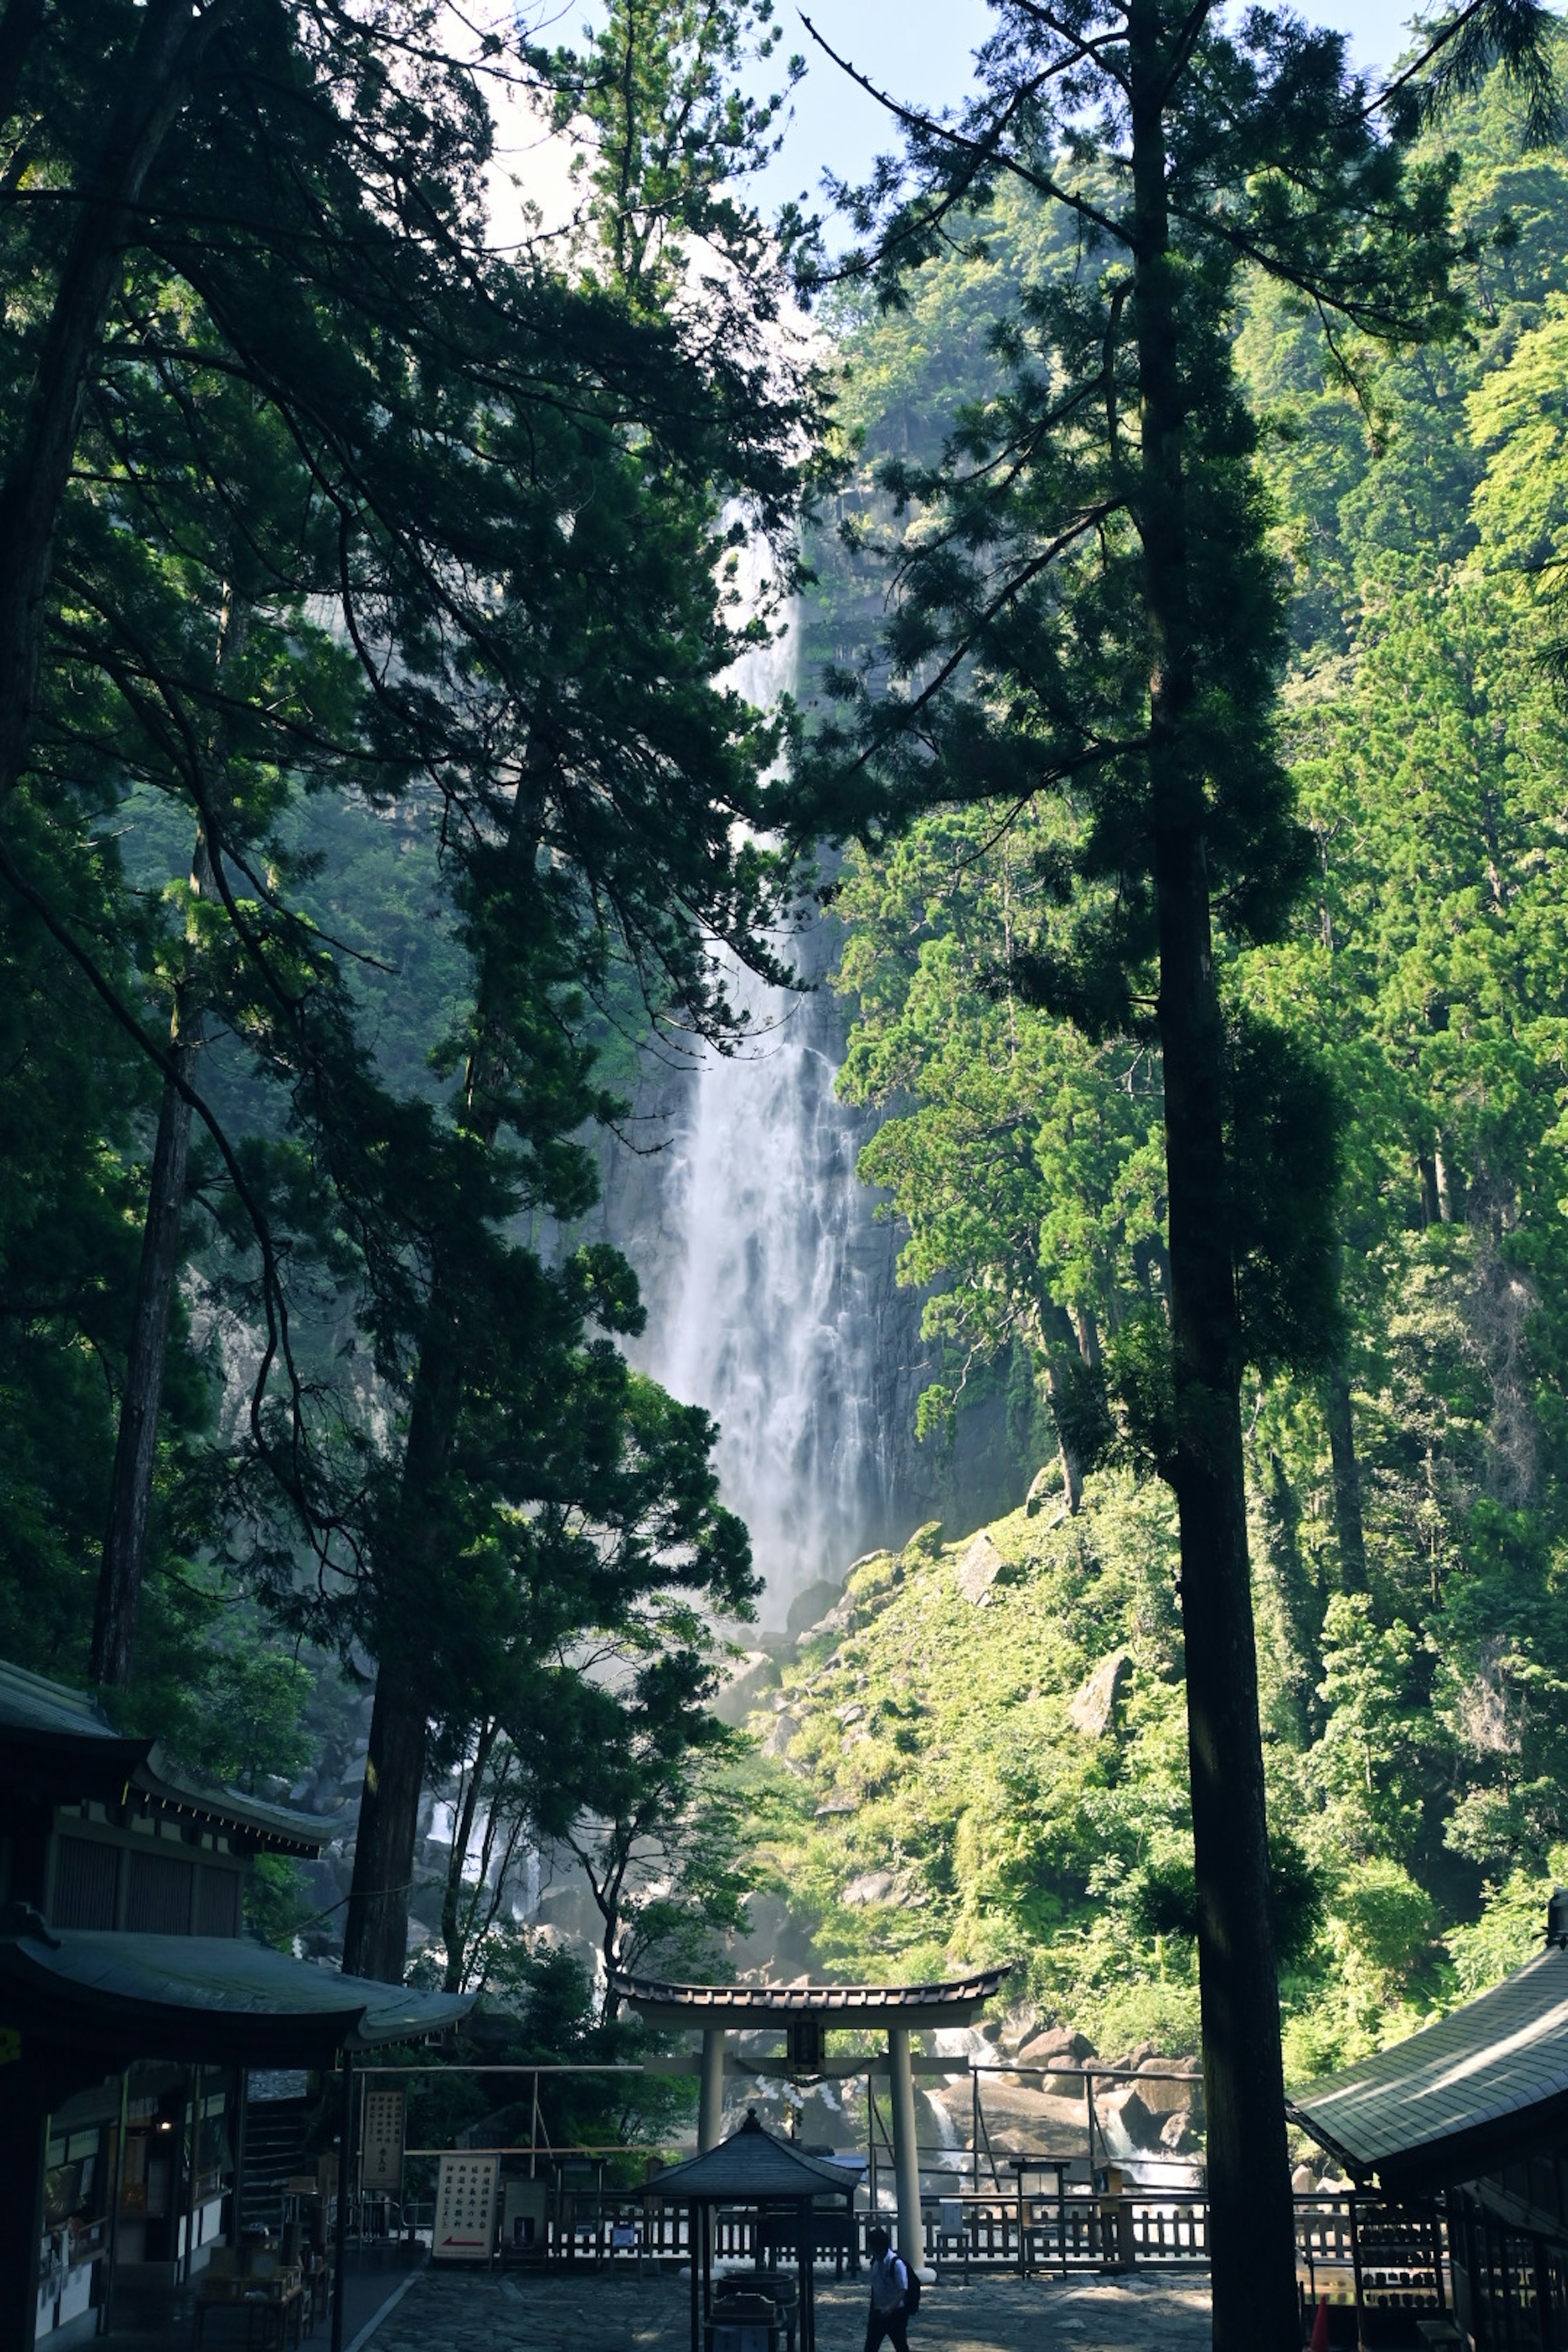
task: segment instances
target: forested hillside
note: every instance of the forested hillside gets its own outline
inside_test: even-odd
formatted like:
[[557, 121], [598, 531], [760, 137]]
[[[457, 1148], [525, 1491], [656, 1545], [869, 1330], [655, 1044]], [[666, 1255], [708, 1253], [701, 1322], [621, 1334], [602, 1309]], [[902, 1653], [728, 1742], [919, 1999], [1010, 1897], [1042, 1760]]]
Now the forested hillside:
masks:
[[[1289, 600], [1284, 741], [1315, 868], [1279, 946], [1221, 938], [1223, 994], [1246, 1051], [1249, 1013], [1300, 1039], [1339, 1109], [1342, 1166], [1278, 1099], [1261, 1053], [1238, 1090], [1307, 1213], [1325, 1196], [1335, 1221], [1342, 1311], [1331, 1360], [1307, 1377], [1253, 1372], [1243, 1395], [1252, 1556], [1290, 2065], [1305, 2076], [1492, 1979], [1531, 1949], [1568, 1830], [1559, 1758], [1568, 1721], [1568, 1129], [1567, 731], [1561, 688], [1559, 572], [1568, 538], [1568, 168], [1522, 140], [1521, 106], [1495, 77], [1427, 144], [1458, 155], [1454, 213], [1469, 237], [1468, 332], [1393, 359], [1257, 278], [1243, 280], [1235, 345]], [[922, 1408], [932, 1444], [981, 1379], [1005, 1381], [1021, 1439], [1060, 1465], [1060, 1501], [994, 1531], [1010, 1574], [972, 1611], [943, 1566], [912, 1554], [856, 1571], [854, 1634], [786, 1690], [773, 1738], [829, 1813], [803, 1826], [788, 1874], [821, 1907], [826, 1948], [856, 1959], [1024, 1955], [1036, 1995], [1074, 2026], [1194, 2047], [1196, 2020], [1173, 1512], [1136, 1424], [1151, 1324], [1167, 1290], [1161, 1055], [1147, 1035], [1099, 1043], [1014, 983], [1052, 949], [1065, 861], [1086, 820], [1070, 790], [1049, 802], [950, 807], [850, 857], [837, 903], [847, 929], [839, 980], [853, 1017], [844, 1089], [884, 1114], [861, 1173], [886, 1189], [950, 1370]], [[960, 239], [915, 275], [905, 310], [841, 313], [858, 458], [808, 622], [818, 660], [852, 670], [879, 625], [888, 552], [902, 543], [895, 470], [932, 462], [964, 404], [997, 397], [1011, 353], [990, 331], [1019, 290], [1074, 267], [1069, 240], [1013, 182], [986, 214], [982, 252]], [[1121, 1654], [1126, 1678], [1098, 1737], [1070, 1727], [1067, 1707], [1096, 1667]], [[866, 1903], [853, 1887], [879, 1870], [899, 1889]]]

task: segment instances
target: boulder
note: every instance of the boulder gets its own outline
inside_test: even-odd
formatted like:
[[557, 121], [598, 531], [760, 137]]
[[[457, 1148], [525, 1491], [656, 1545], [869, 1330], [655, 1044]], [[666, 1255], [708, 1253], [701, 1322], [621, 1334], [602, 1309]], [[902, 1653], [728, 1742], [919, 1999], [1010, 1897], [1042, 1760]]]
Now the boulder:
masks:
[[931, 1559], [940, 1555], [943, 1530], [941, 1520], [933, 1520], [923, 1524], [913, 1532], [903, 1548], [902, 1559]]
[[1031, 1517], [1038, 1516], [1049, 1499], [1063, 1491], [1064, 1480], [1062, 1465], [1059, 1457], [1039, 1469], [1032, 1481], [1026, 1500], [1026, 1513]]
[[973, 1539], [963, 1554], [957, 1570], [958, 1590], [963, 1598], [973, 1604], [983, 1601], [1003, 1572], [1005, 1563], [987, 1530], [982, 1530]]
[[1196, 2137], [1192, 2128], [1190, 2116], [1181, 2109], [1167, 2115], [1159, 2134], [1161, 2147], [1174, 2155], [1189, 2153], [1196, 2145]]
[[1019, 2050], [1020, 2062], [1029, 2066], [1068, 2071], [1096, 2056], [1094, 2046], [1087, 2037], [1063, 2026], [1057, 2025], [1039, 2030], [1026, 2038]]
[[[1201, 2082], [1184, 2070], [1179, 2079], [1149, 2079], [1142, 2074], [1137, 2086], [1144, 2105], [1156, 2116], [1176, 2114], [1191, 2116], [1195, 2100], [1201, 2095]], [[1163, 2062], [1150, 2062], [1161, 2065], [1163, 2073], [1169, 2073]]]
[[1131, 1652], [1119, 1648], [1102, 1660], [1074, 1697], [1068, 1710], [1068, 1724], [1084, 1738], [1098, 1738], [1113, 1727], [1116, 1712], [1131, 1675], [1133, 1663]]
[[777, 1715], [762, 1746], [762, 1752], [767, 1756], [780, 1758], [784, 1756], [800, 1726], [796, 1717], [785, 1710]]
[[867, 1711], [862, 1704], [856, 1702], [837, 1710], [837, 1718], [840, 1725], [847, 1727], [863, 1719]]
[[791, 1604], [786, 1620], [786, 1633], [796, 1639], [802, 1638], [819, 1622], [840, 1602], [843, 1588], [837, 1582], [820, 1579], [805, 1588]]
[[1119, 2084], [1098, 2102], [1108, 2144], [1117, 2152], [1139, 2152], [1152, 2150], [1160, 2139], [1161, 2126], [1145, 2104], [1136, 2084]]
[[893, 1899], [897, 1891], [897, 1879], [892, 1872], [881, 1871], [864, 1874], [850, 1881], [842, 1893], [840, 1900], [844, 1907], [858, 1907], [888, 1902]]

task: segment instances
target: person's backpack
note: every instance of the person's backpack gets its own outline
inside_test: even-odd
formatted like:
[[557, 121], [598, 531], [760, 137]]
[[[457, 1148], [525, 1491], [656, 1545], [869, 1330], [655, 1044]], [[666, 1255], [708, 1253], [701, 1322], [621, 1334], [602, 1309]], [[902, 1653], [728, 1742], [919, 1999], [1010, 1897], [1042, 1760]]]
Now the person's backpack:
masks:
[[918, 2313], [921, 2305], [921, 2284], [920, 2275], [913, 2266], [907, 2263], [903, 2265], [906, 2275], [906, 2285], [904, 2300], [904, 2310], [906, 2317], [912, 2316]]

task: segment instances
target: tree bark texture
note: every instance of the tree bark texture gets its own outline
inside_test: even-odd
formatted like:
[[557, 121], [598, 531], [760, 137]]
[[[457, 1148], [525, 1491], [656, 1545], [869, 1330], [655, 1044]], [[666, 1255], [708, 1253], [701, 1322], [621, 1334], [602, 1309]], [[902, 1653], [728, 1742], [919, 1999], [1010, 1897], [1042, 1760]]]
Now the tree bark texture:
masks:
[[[89, 1673], [94, 1683], [123, 1689], [132, 1678], [169, 1324], [179, 1259], [179, 1239], [185, 1190], [191, 1117], [190, 1104], [174, 1087], [166, 1083], [160, 1109], [124, 1391], [122, 1397], [97, 1597]], [[180, 1075], [188, 1084], [194, 1076], [197, 1047], [186, 1044], [175, 1050]]]
[[98, 166], [84, 189], [21, 424], [0, 484], [0, 797], [12, 788], [21, 769], [37, 696], [54, 539], [72, 463], [86, 391], [144, 186], [166, 134], [179, 115], [202, 52], [238, 0], [214, 0], [199, 12], [191, 0], [150, 0], [140, 37], [126, 65], [121, 101], [108, 128]]
[[1204, 2052], [1215, 2352], [1300, 2352], [1276, 1968], [1268, 1915], [1268, 1857], [1247, 1540], [1240, 1405], [1241, 1336], [1227, 1226], [1224, 1027], [1214, 968], [1205, 834], [1205, 781], [1190, 746], [1194, 674], [1184, 459], [1185, 402], [1179, 364], [1176, 276], [1169, 256], [1164, 117], [1169, 66], [1159, 0], [1133, 0], [1130, 10], [1136, 331], [1141, 383], [1141, 515], [1151, 649], [1150, 769], [1159, 944], [1159, 1026], [1163, 1057], [1174, 1421], [1172, 1473], [1178, 1506]]
[[[450, 1468], [466, 1379], [460, 1313], [445, 1300], [437, 1271], [415, 1379], [395, 1524], [380, 1570], [384, 1583], [377, 1612], [387, 1638], [381, 1651], [345, 1929], [344, 1970], [393, 1982], [403, 1979], [429, 1715], [427, 1686], [417, 1648], [420, 1613], [443, 1539], [440, 1491]], [[469, 1126], [483, 1142], [493, 1145], [500, 1129], [500, 1089], [481, 1063], [500, 1057], [485, 1012], [486, 985], [481, 972], [476, 1033], [479, 1043], [467, 1082]], [[534, 856], [547, 756], [531, 751], [514, 803], [508, 847], [519, 863]]]
[[344, 1972], [395, 1983], [403, 1980], [429, 1720], [428, 1693], [420, 1671], [420, 1628], [442, 1539], [441, 1490], [450, 1464], [461, 1400], [462, 1376], [458, 1334], [442, 1325], [440, 1301], [436, 1301], [417, 1370], [394, 1530], [381, 1563], [377, 1677], [345, 1929]]
[[1330, 1442], [1335, 1525], [1340, 1560], [1342, 1591], [1364, 1593], [1368, 1588], [1358, 1456], [1355, 1445], [1352, 1395], [1346, 1368], [1337, 1364], [1325, 1380], [1323, 1394]]

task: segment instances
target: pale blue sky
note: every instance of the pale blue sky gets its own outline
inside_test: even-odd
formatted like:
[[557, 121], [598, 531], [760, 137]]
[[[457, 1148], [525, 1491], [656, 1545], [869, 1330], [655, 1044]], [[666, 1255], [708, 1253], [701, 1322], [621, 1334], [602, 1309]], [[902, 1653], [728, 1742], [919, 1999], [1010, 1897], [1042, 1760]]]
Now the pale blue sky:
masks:
[[[972, 51], [984, 39], [992, 14], [983, 0], [806, 0], [805, 11], [830, 44], [899, 100], [936, 108], [961, 96], [970, 79]], [[874, 154], [899, 147], [898, 134], [888, 116], [812, 45], [791, 0], [784, 0], [781, 15], [784, 50], [798, 49], [807, 58], [807, 76], [795, 96], [795, 115], [782, 152], [760, 189], [767, 211], [805, 190], [815, 204], [824, 164], [850, 181], [862, 175]], [[1415, 11], [1412, 0], [1297, 0], [1308, 20], [1331, 25], [1349, 34], [1356, 64], [1369, 68], [1388, 63], [1404, 47], [1405, 25]]]

